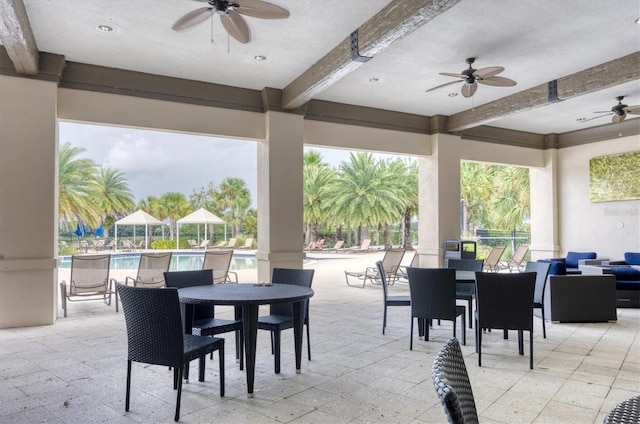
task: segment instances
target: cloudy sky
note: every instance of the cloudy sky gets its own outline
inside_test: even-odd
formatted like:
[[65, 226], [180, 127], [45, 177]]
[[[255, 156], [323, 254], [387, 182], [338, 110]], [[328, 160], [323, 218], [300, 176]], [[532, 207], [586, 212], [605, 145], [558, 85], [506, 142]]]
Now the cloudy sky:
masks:
[[[73, 146], [86, 149], [80, 156], [89, 158], [106, 167], [115, 168], [123, 172], [134, 195], [136, 202], [148, 196], [158, 197], [167, 192], [180, 192], [188, 198], [190, 194], [212, 182], [217, 186], [227, 177], [234, 177], [243, 179], [251, 193], [253, 208], [257, 203], [257, 142], [136, 129], [60, 122], [59, 131], [60, 144], [69, 143]], [[349, 151], [330, 149], [321, 149], [311, 148], [321, 153], [325, 162], [336, 166], [342, 161], [348, 161]], [[376, 154], [375, 158], [385, 158], [394, 156]]]

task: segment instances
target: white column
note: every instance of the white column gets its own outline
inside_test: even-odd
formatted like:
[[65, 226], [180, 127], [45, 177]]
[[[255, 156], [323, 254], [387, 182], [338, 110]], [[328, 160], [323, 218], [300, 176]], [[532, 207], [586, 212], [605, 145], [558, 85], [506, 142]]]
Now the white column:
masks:
[[57, 86], [55, 82], [0, 76], [0, 164], [0, 328], [52, 324], [57, 316], [58, 295], [57, 284], [57, 192], [58, 170], [56, 109], [57, 101]]
[[460, 235], [460, 156], [461, 142], [459, 137], [443, 134], [435, 134], [431, 137], [432, 151], [431, 156], [419, 158], [419, 246], [418, 250], [420, 267], [443, 267], [443, 246], [445, 241], [451, 239], [459, 239]]
[[558, 173], [557, 166], [558, 154], [557, 149], [548, 149], [544, 151], [545, 164], [544, 168], [535, 168], [531, 167], [529, 172], [530, 178], [531, 232], [531, 241], [530, 248], [532, 260], [559, 256], [558, 221]]
[[302, 268], [304, 256], [303, 247], [303, 209], [302, 186], [303, 152], [303, 116], [287, 113], [270, 111], [265, 114], [265, 141], [258, 144], [258, 248], [256, 255], [258, 262], [258, 281], [270, 281], [272, 267]]

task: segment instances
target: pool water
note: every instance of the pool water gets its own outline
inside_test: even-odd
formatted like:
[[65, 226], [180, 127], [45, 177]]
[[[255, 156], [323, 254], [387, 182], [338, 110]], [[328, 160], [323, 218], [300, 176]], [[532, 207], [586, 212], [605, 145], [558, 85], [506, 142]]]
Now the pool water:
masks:
[[[173, 252], [169, 270], [172, 271], [197, 270], [202, 268], [204, 256], [204, 252]], [[110, 269], [114, 270], [133, 269], [137, 269], [140, 255], [137, 253], [115, 253], [111, 254]], [[230, 270], [234, 270], [257, 269], [257, 261], [254, 255], [248, 254], [233, 254]], [[71, 264], [71, 256], [63, 256], [59, 268], [70, 268]]]

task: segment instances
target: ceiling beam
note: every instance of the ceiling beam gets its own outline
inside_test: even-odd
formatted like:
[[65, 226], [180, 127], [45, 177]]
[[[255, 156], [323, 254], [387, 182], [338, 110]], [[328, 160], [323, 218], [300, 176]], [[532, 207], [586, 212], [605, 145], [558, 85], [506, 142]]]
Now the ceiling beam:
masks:
[[5, 48], [18, 73], [30, 75], [37, 75], [39, 67], [39, 57], [38, 50], [26, 9], [23, 0], [0, 0], [0, 41]]
[[[352, 35], [344, 40], [283, 89], [283, 109], [295, 109], [301, 106], [354, 70], [399, 40], [441, 14], [459, 2], [461, 0], [393, 0], [378, 13], [358, 28]], [[355, 48], [351, 47], [355, 35]]]
[[450, 116], [448, 120], [448, 131], [456, 132], [488, 123], [511, 115], [571, 98], [591, 93], [636, 80], [640, 80], [640, 51], [628, 55], [555, 80], [557, 91], [555, 96], [549, 93], [549, 83], [543, 84], [494, 101]]

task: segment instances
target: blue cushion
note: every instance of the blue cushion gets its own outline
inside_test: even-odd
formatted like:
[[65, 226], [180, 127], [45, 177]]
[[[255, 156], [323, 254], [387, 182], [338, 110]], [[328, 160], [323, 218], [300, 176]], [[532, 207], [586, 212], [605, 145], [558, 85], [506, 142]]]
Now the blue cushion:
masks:
[[547, 260], [541, 259], [543, 260], [538, 260], [537, 262], [549, 263], [551, 264], [549, 272], [549, 275], [565, 275], [567, 274], [566, 270], [566, 266], [563, 260]]
[[626, 252], [624, 255], [625, 260], [626, 264], [631, 265], [640, 265], [640, 252]]
[[615, 275], [617, 280], [636, 281], [640, 281], [640, 271], [630, 267], [626, 266], [611, 266], [611, 272]]
[[596, 259], [597, 255], [595, 252], [571, 252], [570, 250], [567, 254], [565, 261], [567, 268], [578, 268], [579, 266], [578, 261], [584, 259]]

